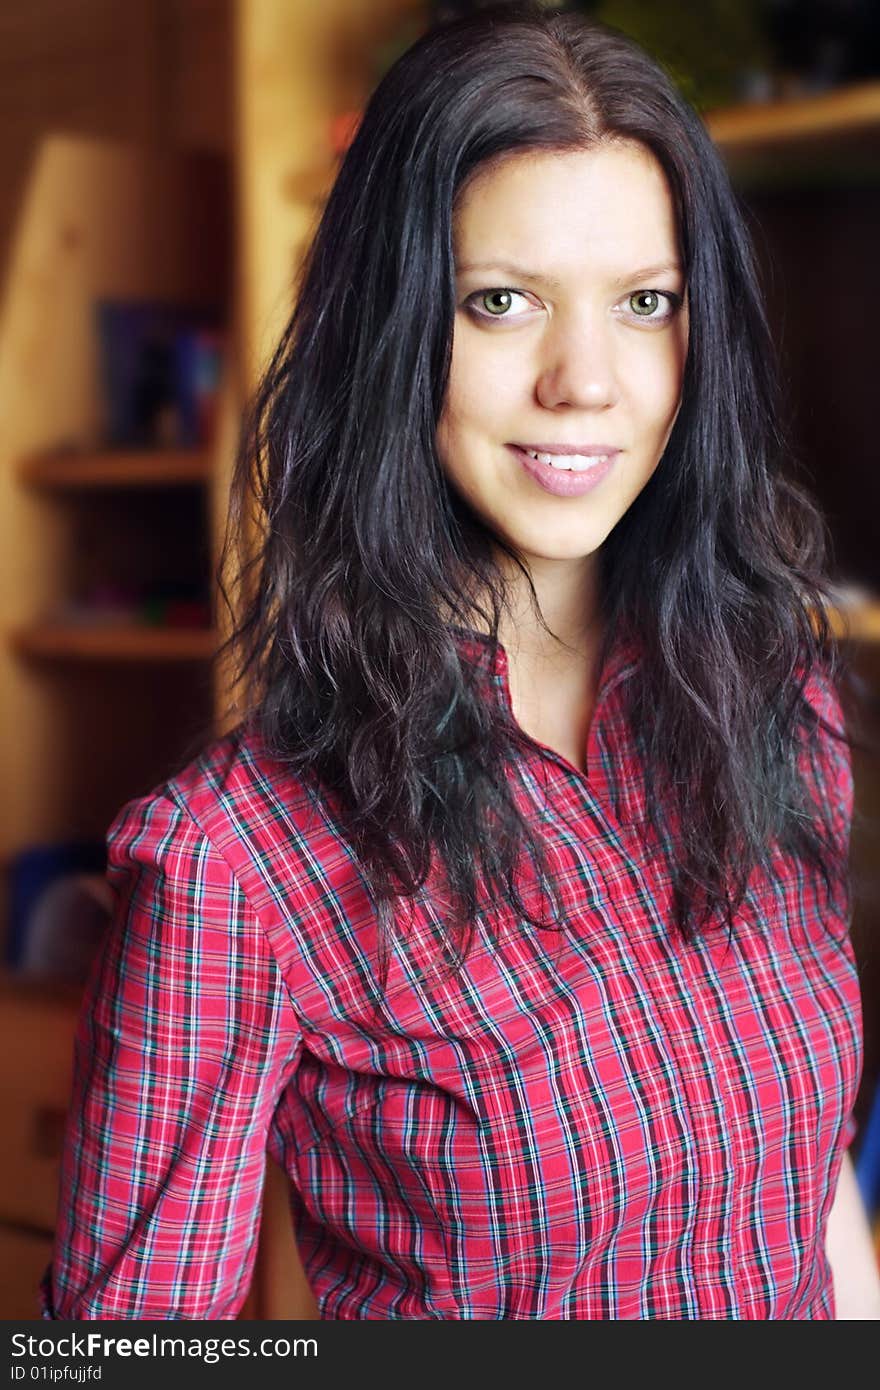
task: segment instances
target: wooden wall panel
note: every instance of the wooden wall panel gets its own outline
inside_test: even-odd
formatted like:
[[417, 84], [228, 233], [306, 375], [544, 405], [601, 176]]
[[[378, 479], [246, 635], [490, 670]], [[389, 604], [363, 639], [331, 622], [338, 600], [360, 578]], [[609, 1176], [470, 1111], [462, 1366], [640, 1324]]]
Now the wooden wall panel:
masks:
[[170, 139], [179, 147], [229, 153], [232, 143], [232, 74], [234, 65], [231, 47], [231, 0], [176, 0], [167, 9], [165, 24], [161, 31], [160, 51], [164, 55], [166, 79], [165, 85]]
[[[330, 125], [332, 117], [364, 99], [369, 90], [368, 53], [386, 37], [424, 11], [421, 0], [326, 0], [320, 5], [289, 4], [284, 0], [238, 0], [235, 17], [235, 146], [239, 186], [240, 312], [239, 340], [244, 384], [249, 390], [279, 335], [290, 312], [293, 277], [316, 224], [319, 209], [299, 191], [305, 178], [324, 166], [331, 171], [334, 163]], [[360, 75], [354, 58], [360, 54]]]
[[5, 267], [11, 233], [39, 140], [50, 131], [146, 142], [174, 148], [229, 152], [231, 107], [230, 0], [76, 0], [29, 0], [28, 4], [0, 5], [0, 271]]

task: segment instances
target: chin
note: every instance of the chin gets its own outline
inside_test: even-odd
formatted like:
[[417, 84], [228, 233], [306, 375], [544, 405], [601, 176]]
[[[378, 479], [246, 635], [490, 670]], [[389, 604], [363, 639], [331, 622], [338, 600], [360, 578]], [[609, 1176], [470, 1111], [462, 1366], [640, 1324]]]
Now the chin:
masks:
[[591, 528], [581, 528], [579, 532], [562, 539], [558, 535], [553, 537], [523, 534], [513, 539], [513, 543], [525, 553], [547, 561], [572, 562], [586, 559], [600, 549], [611, 527], [598, 530]]

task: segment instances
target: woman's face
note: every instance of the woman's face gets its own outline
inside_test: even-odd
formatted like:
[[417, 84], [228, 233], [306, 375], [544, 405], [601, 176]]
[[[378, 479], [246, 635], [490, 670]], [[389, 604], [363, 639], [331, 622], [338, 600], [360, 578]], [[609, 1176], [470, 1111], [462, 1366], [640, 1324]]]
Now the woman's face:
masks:
[[[652, 155], [635, 143], [581, 152], [515, 154], [475, 177], [461, 198], [454, 228], [457, 294], [450, 383], [437, 433], [438, 453], [448, 479], [493, 532], [514, 545], [528, 560], [581, 560], [594, 554], [649, 480], [661, 458], [678, 412], [688, 340], [688, 314], [674, 212], [664, 174]], [[580, 471], [560, 471], [545, 459], [533, 461], [515, 445], [553, 454], [555, 449], [618, 450], [607, 467], [591, 458], [573, 458]]]

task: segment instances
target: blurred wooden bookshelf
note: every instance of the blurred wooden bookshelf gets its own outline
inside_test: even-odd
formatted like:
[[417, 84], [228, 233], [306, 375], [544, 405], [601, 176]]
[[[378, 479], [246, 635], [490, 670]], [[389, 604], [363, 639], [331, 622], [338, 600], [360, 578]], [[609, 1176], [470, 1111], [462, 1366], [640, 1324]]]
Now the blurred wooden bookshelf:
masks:
[[37, 489], [72, 490], [110, 488], [138, 488], [204, 485], [210, 481], [213, 469], [213, 459], [210, 451], [190, 449], [160, 449], [115, 451], [65, 452], [34, 456], [20, 461], [16, 469], [17, 480], [24, 486]]
[[836, 134], [848, 136], [880, 125], [880, 80], [848, 85], [819, 94], [768, 102], [747, 103], [706, 112], [704, 118], [713, 140], [725, 151], [744, 145], [768, 144]]
[[820, 94], [764, 103], [748, 103], [705, 113], [703, 118], [709, 132], [724, 157], [734, 182], [742, 188], [759, 189], [868, 187], [880, 184], [880, 81], [846, 85]]
[[[100, 448], [108, 410], [95, 306], [104, 303], [176, 305], [207, 322], [228, 323], [231, 317], [233, 200], [230, 157], [202, 151], [162, 152], [126, 142], [50, 133], [36, 151], [6, 269], [6, 292], [0, 311], [0, 551], [3, 555], [0, 685], [6, 718], [0, 744], [5, 796], [0, 809], [0, 868], [31, 846], [100, 836], [133, 790], [155, 785], [187, 746], [192, 730], [210, 726], [218, 702], [212, 660], [219, 644], [206, 603], [204, 617], [166, 617], [168, 605], [195, 602], [210, 590], [216, 548], [217, 492], [225, 483], [225, 442], [202, 447]], [[7, 933], [10, 903], [0, 894], [0, 938]]]
[[14, 632], [9, 641], [22, 656], [59, 660], [111, 662], [141, 662], [154, 663], [207, 661], [212, 659], [219, 644], [218, 634], [212, 629], [162, 627], [120, 623], [69, 625], [47, 623]]
[[880, 597], [866, 600], [845, 608], [832, 607], [827, 610], [833, 634], [838, 639], [847, 637], [856, 642], [874, 644], [880, 642]]

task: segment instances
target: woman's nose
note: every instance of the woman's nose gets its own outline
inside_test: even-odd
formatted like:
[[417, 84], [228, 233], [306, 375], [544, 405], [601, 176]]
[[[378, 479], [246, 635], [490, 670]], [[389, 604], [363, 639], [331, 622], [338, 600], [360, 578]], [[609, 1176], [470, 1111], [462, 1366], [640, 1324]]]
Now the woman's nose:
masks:
[[596, 409], [612, 405], [616, 401], [618, 393], [612, 344], [608, 332], [597, 326], [572, 326], [556, 333], [544, 343], [545, 350], [538, 377], [537, 394], [540, 404], [546, 408], [554, 408], [565, 405]]

